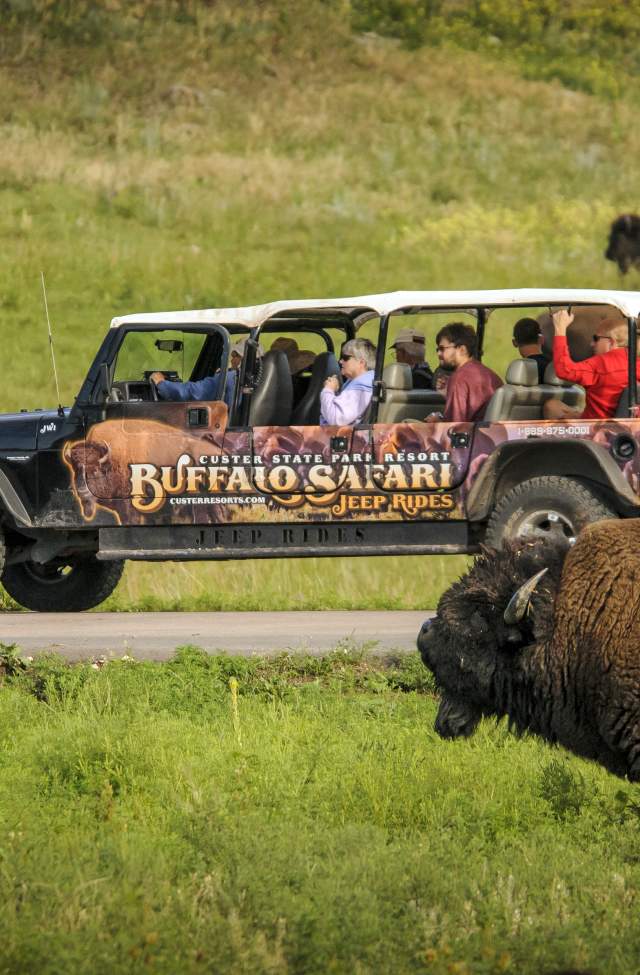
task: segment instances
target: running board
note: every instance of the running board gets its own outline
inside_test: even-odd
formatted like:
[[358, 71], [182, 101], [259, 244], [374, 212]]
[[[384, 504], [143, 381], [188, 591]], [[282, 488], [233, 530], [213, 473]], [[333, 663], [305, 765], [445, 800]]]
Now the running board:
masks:
[[212, 526], [107, 527], [99, 529], [99, 550], [96, 557], [103, 560], [125, 559], [150, 561], [225, 560], [267, 558], [428, 554], [459, 554], [471, 551], [467, 524], [462, 521], [423, 521], [410, 523], [377, 522], [342, 524], [259, 524]]

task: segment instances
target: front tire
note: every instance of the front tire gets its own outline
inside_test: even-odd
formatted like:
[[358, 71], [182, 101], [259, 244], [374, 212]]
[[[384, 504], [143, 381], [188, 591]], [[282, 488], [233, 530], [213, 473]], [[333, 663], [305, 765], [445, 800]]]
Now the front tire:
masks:
[[94, 555], [70, 559], [61, 558], [45, 564], [27, 561], [5, 566], [1, 578], [2, 584], [10, 596], [23, 607], [31, 610], [45, 612], [75, 612], [90, 609], [100, 604], [112, 593], [121, 578], [124, 568], [124, 561], [100, 562]]
[[484, 541], [489, 546], [497, 548], [504, 542], [517, 538], [563, 540], [573, 543], [579, 532], [589, 524], [605, 519], [617, 517], [615, 512], [588, 487], [576, 479], [558, 476], [540, 476], [517, 485], [504, 495], [495, 508], [489, 519]]

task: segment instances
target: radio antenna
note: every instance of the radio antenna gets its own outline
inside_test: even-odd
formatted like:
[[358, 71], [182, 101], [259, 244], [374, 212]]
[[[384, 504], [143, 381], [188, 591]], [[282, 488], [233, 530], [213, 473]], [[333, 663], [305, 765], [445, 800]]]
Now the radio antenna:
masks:
[[52, 360], [58, 403], [58, 416], [64, 416], [64, 411], [61, 402], [54, 350], [53, 340], [49, 314], [45, 283], [44, 272], [41, 271], [41, 278], [48, 333], [49, 342]]

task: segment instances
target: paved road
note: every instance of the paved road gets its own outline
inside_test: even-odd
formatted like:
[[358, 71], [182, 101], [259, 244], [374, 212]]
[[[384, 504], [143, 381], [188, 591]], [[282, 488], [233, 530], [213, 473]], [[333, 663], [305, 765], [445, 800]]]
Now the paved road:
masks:
[[367, 611], [323, 612], [173, 613], [100, 613], [78, 614], [0, 613], [0, 642], [18, 645], [26, 655], [52, 650], [71, 660], [90, 658], [101, 655], [118, 657], [128, 653], [139, 659], [164, 660], [171, 656], [179, 645], [193, 644], [209, 651], [225, 651], [235, 655], [266, 654], [289, 649], [321, 654], [333, 649], [342, 641], [368, 645], [375, 652], [385, 653], [395, 649], [415, 650], [417, 634], [424, 619], [431, 614], [424, 612], [371, 612]]

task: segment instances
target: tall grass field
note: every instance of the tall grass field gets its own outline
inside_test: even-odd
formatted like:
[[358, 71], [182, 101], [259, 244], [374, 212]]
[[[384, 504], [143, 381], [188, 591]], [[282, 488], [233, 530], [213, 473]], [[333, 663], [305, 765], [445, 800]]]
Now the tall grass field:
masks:
[[609, 975], [636, 975], [640, 953], [638, 914], [640, 807], [638, 789], [564, 752], [486, 721], [469, 741], [442, 742], [432, 729], [437, 706], [429, 676], [415, 655], [385, 662], [341, 649], [323, 659], [283, 656], [270, 661], [213, 657], [186, 647], [168, 664], [117, 662], [69, 667], [53, 659], [20, 665], [12, 648], [3, 647], [0, 698], [0, 973], [107, 975], [129, 972], [295, 975], [304, 974], [545, 975], [563, 969]]
[[[541, 286], [620, 287], [619, 272], [602, 258], [609, 224], [616, 214], [637, 208], [639, 3], [607, 6], [600, 0], [484, 4], [418, 0], [249, 0], [241, 5], [180, 0], [88, 0], [53, 4], [46, 0], [0, 0], [0, 310], [3, 362], [0, 411], [53, 406], [56, 402], [39, 276], [45, 273], [64, 404], [71, 404], [112, 316], [139, 311], [251, 304], [284, 297], [327, 297], [389, 290]], [[110, 605], [115, 608], [263, 606], [429, 606], [465, 565], [461, 558], [433, 557], [425, 559], [248, 563], [242, 565], [130, 566]], [[488, 332], [487, 362], [502, 369], [510, 356], [510, 320]], [[636, 271], [623, 283], [638, 286]]]

